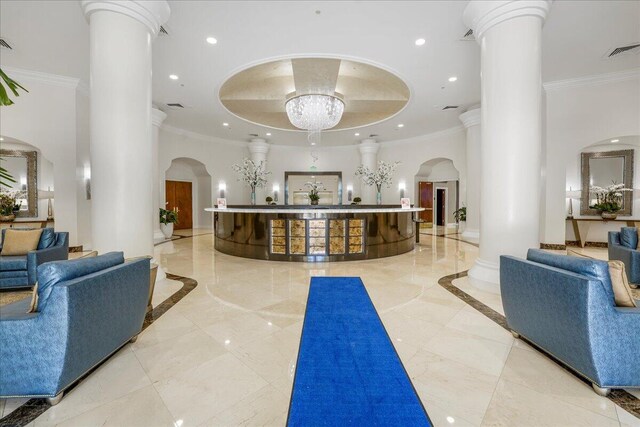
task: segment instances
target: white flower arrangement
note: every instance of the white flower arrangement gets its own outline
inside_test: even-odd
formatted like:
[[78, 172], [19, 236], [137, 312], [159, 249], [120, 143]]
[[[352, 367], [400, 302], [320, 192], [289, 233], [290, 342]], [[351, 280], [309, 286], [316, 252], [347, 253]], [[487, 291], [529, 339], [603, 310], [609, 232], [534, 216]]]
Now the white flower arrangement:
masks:
[[321, 190], [325, 190], [325, 188], [322, 182], [313, 182], [309, 181], [305, 183], [305, 187], [309, 189], [308, 193], [310, 197], [313, 196], [317, 196], [319, 191]]
[[265, 166], [263, 161], [257, 164], [249, 158], [244, 158], [242, 164], [234, 164], [232, 167], [235, 172], [239, 174], [238, 181], [243, 181], [251, 188], [252, 194], [256, 188], [262, 188], [266, 186], [267, 182], [267, 177], [271, 172], [265, 171]]
[[368, 167], [361, 165], [356, 169], [355, 175], [362, 177], [363, 183], [366, 185], [371, 186], [375, 185], [379, 193], [383, 184], [389, 188], [393, 182], [392, 177], [395, 170], [400, 163], [397, 161], [392, 163], [388, 163], [383, 161], [378, 161], [378, 168], [374, 171], [370, 170]]
[[607, 187], [591, 186], [589, 191], [596, 196], [596, 203], [589, 207], [606, 212], [616, 212], [622, 208], [622, 203], [624, 192], [633, 191], [632, 189], [626, 188], [624, 184], [618, 184], [614, 182]]

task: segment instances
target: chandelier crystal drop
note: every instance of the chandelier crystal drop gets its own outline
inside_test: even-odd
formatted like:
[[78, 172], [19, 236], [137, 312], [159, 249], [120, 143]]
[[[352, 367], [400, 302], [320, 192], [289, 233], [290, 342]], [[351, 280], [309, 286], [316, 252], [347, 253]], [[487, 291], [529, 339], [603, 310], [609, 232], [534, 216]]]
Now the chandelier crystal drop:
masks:
[[344, 111], [344, 103], [338, 96], [322, 94], [305, 94], [288, 99], [285, 104], [287, 115], [292, 125], [300, 129], [310, 131], [319, 131], [334, 128], [340, 121]]

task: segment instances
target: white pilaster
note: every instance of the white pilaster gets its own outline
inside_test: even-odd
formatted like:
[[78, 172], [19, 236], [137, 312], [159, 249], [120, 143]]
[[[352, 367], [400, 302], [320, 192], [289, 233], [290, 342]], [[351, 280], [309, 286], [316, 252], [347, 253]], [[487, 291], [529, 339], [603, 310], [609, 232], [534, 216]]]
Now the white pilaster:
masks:
[[165, 239], [164, 235], [160, 229], [159, 213], [160, 203], [160, 194], [162, 193], [165, 181], [160, 179], [159, 170], [159, 132], [161, 124], [166, 119], [167, 114], [156, 108], [152, 108], [152, 160], [153, 196], [152, 219], [154, 227], [153, 228], [153, 236], [154, 244]]
[[539, 246], [539, 220], [541, 129], [541, 33], [543, 24], [551, 5], [551, 1], [535, 0], [517, 1], [470, 1], [463, 14], [464, 23], [473, 30], [481, 49], [481, 106], [481, 134], [480, 245], [479, 259], [469, 273], [471, 281], [499, 292], [499, 257], [504, 254], [525, 257], [528, 248]]
[[461, 236], [465, 239], [473, 241], [479, 241], [480, 215], [480, 192], [481, 170], [481, 108], [474, 108], [460, 115], [459, 117], [466, 129], [466, 166], [467, 170], [466, 183], [466, 204], [467, 210], [466, 223], [466, 227]]
[[[257, 165], [261, 162], [263, 162], [264, 167], [268, 172], [267, 165], [267, 157], [269, 152], [270, 146], [265, 139], [261, 138], [253, 138], [248, 145], [251, 160]], [[265, 204], [266, 193], [270, 194], [269, 185], [268, 183], [266, 188], [256, 189], [256, 194], [257, 204]]]
[[[371, 138], [363, 139], [359, 145], [359, 151], [361, 155], [361, 164], [373, 171], [377, 169], [377, 154], [379, 150], [379, 145], [375, 139]], [[375, 186], [367, 186], [360, 182], [362, 204], [376, 204], [376, 190]]]
[[153, 204], [153, 190], [151, 94], [151, 44], [161, 25], [168, 20], [170, 10], [167, 1], [105, 1], [85, 0], [80, 3], [90, 25], [90, 69], [91, 75], [90, 122], [92, 178], [92, 232], [93, 248], [102, 253], [116, 250], [124, 251], [126, 257], [153, 255], [153, 235], [154, 223], [151, 215]]

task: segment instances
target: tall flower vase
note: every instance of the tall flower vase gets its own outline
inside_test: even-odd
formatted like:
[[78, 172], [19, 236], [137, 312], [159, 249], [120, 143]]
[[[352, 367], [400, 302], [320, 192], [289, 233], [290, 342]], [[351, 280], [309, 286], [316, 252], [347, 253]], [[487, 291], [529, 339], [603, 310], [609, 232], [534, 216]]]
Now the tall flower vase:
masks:
[[376, 200], [377, 205], [382, 205], [382, 196], [380, 191], [378, 189], [377, 193]]
[[256, 205], [256, 194], [254, 190], [251, 193], [251, 205]]

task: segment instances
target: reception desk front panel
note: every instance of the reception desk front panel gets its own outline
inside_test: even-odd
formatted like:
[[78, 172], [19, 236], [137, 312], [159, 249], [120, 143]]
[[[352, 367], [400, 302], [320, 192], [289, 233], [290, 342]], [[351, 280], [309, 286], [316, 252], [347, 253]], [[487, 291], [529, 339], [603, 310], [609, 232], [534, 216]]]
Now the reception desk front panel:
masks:
[[218, 251], [232, 255], [257, 259], [307, 262], [370, 259], [396, 255], [410, 251], [414, 248], [416, 230], [413, 217], [417, 209], [405, 210], [395, 208], [359, 209], [320, 209], [234, 208], [225, 210], [207, 209], [214, 212], [215, 247]]

